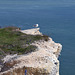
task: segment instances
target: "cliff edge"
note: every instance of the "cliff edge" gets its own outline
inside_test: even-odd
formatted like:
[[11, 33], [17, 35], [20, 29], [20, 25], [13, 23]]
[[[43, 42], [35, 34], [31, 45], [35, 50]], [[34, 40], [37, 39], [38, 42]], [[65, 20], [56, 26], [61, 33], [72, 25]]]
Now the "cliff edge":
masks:
[[[26, 75], [59, 75], [59, 62], [58, 58], [60, 54], [62, 47], [62, 45], [58, 43], [56, 43], [52, 40], [53, 39], [49, 37], [49, 40], [48, 41], [42, 40], [36, 41], [32, 43], [31, 44], [31, 45], [35, 45], [37, 48], [35, 52], [27, 53], [29, 54], [17, 55], [18, 54], [12, 55], [7, 55], [7, 56], [3, 58], [3, 60], [5, 64], [4, 68], [5, 67], [10, 67], [10, 69], [3, 71], [0, 72], [0, 75], [25, 75], [26, 72]], [[26, 34], [37, 35], [41, 35], [43, 34], [39, 32], [39, 28], [34, 28], [36, 29], [21, 30], [20, 31]]]

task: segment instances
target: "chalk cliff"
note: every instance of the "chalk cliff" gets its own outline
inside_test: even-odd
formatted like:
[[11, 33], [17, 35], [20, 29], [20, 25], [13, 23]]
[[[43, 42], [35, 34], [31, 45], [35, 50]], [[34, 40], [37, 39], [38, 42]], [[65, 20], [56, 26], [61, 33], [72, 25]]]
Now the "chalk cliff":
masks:
[[[10, 69], [8, 70], [3, 71], [5, 72], [0, 72], [0, 75], [25, 75], [25, 70], [27, 74], [28, 75], [59, 75], [59, 62], [58, 57], [60, 54], [62, 47], [62, 45], [58, 43], [55, 43], [49, 36], [49, 40], [47, 41], [42, 40], [36, 41], [33, 43], [31, 44], [37, 46], [37, 48], [35, 52], [32, 52], [28, 54], [22, 55], [16, 55], [18, 54], [12, 55], [7, 55], [3, 60], [5, 64], [5, 67], [10, 67]], [[22, 30], [20, 31], [27, 34], [35, 35], [39, 35], [37, 34], [41, 35], [43, 34], [39, 32], [39, 28], [34, 28], [36, 29]]]
[[27, 34], [36, 35], [41, 35], [43, 34], [39, 32], [39, 29], [41, 28], [34, 28], [32, 29], [22, 30], [20, 31]]

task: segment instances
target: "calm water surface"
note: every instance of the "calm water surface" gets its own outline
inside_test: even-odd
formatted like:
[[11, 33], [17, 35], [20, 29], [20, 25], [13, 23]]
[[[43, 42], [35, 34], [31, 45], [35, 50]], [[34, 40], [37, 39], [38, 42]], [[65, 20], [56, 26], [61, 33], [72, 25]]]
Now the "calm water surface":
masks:
[[42, 29], [40, 31], [43, 33], [48, 35], [53, 38], [54, 41], [57, 42], [61, 43], [63, 46], [63, 50], [62, 50], [60, 58], [59, 57], [60, 63], [60, 75], [75, 75], [75, 1], [73, 0], [60, 0], [62, 1], [58, 0], [0, 0], [0, 26], [4, 27], [9, 26], [16, 26], [21, 28], [22, 29], [26, 29], [33, 28], [32, 25], [37, 23], [41, 26], [38, 26]]

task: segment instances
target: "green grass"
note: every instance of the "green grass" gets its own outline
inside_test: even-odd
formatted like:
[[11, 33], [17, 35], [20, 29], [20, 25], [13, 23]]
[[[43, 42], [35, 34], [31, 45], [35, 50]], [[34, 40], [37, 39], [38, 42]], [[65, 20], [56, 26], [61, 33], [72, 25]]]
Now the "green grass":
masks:
[[[4, 50], [4, 53], [10, 53], [11, 54], [16, 53], [21, 54], [28, 53], [34, 51], [35, 51], [36, 47], [32, 45], [30, 45], [31, 43], [35, 41], [42, 40], [48, 41], [48, 36], [44, 35], [43, 36], [39, 35], [28, 35], [23, 33], [19, 31], [16, 31], [17, 27], [9, 27], [5, 28], [1, 28], [0, 31], [0, 47], [3, 52]], [[1, 52], [0, 52], [1, 55], [3, 53]]]
[[1, 55], [4, 53], [0, 52], [0, 56]]

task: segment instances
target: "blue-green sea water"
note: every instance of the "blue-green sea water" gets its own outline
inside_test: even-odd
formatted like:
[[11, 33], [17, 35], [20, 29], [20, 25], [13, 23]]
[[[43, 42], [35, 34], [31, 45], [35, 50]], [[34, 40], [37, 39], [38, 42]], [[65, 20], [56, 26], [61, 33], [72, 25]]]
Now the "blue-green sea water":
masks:
[[20, 27], [22, 29], [26, 29], [33, 28], [33, 25], [38, 23], [40, 28], [40, 31], [44, 34], [48, 35], [48, 36], [52, 37], [55, 42], [60, 43], [63, 45], [63, 49], [62, 50], [60, 58], [59, 56], [60, 64], [60, 75], [75, 75], [75, 0], [0, 0], [0, 25], [1, 27], [14, 26]]

